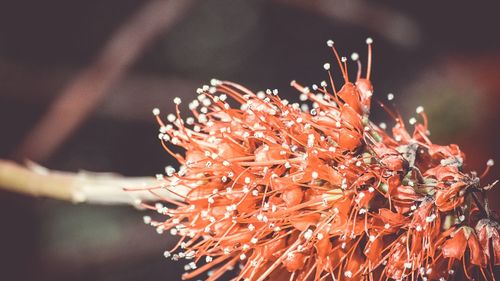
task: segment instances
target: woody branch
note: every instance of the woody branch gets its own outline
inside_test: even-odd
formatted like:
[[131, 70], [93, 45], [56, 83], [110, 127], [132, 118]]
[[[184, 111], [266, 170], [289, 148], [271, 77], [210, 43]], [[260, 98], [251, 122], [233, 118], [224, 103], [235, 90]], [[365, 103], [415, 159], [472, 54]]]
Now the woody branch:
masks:
[[[122, 204], [140, 207], [142, 202], [145, 202], [158, 200], [158, 196], [142, 188], [158, 185], [158, 181], [151, 177], [125, 177], [117, 174], [107, 173], [80, 172], [76, 173], [57, 171], [53, 171], [29, 162], [27, 166], [22, 166], [14, 162], [5, 160], [0, 160], [0, 189], [36, 197], [43, 197], [78, 203], [103, 204], [110, 205]], [[175, 200], [167, 191], [162, 193], [160, 188], [160, 191], [156, 192]], [[125, 189], [131, 189], [131, 191], [125, 191]]]

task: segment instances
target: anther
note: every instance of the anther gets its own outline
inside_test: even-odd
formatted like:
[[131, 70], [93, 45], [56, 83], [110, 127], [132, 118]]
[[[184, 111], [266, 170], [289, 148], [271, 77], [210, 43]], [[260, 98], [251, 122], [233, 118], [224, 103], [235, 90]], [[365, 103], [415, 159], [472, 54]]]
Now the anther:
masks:
[[214, 78], [210, 80], [210, 84], [213, 86], [217, 86], [221, 84], [221, 81], [217, 79]]
[[176, 116], [174, 114], [170, 114], [167, 116], [167, 120], [170, 122], [174, 122], [176, 120]]

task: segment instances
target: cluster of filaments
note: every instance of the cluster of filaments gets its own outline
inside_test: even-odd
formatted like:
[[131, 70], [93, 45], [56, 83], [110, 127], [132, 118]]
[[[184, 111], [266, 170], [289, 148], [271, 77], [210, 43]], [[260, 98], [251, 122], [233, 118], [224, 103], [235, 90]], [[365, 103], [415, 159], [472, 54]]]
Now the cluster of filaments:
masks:
[[[430, 143], [424, 108], [417, 108], [418, 119], [409, 119], [414, 133], [408, 132], [401, 117], [382, 105], [396, 121], [391, 133], [387, 132], [385, 124], [376, 125], [368, 119], [373, 88], [370, 82], [371, 42], [368, 38], [368, 69], [364, 78], [356, 53], [351, 58], [357, 61], [358, 73], [355, 81], [349, 81], [346, 59], [339, 56], [332, 42], [327, 42], [337, 59], [344, 84], [338, 90], [334, 84], [329, 64], [324, 64], [330, 80], [308, 88], [294, 81], [290, 84], [299, 91], [301, 100], [310, 102], [312, 108], [279, 98], [277, 89], [254, 93], [241, 85], [213, 79], [210, 85], [198, 89], [198, 98], [188, 105], [194, 117], [181, 119], [179, 109], [180, 99], [175, 97], [176, 113], [167, 116], [167, 122], [161, 119], [159, 110], [153, 110], [160, 125], [159, 138], [163, 146], [180, 164], [178, 171], [171, 167], [166, 167], [166, 175], [158, 175], [158, 185], [148, 189], [176, 208], [169, 208], [160, 203], [148, 207], [170, 218], [165, 221], [157, 221], [146, 215], [145, 222], [156, 227], [158, 232], [168, 231], [181, 238], [175, 247], [164, 252], [167, 258], [187, 260], [184, 280], [208, 273], [208, 280], [216, 280], [229, 270], [239, 267], [235, 280], [376, 280], [381, 279], [448, 280], [466, 257], [462, 270], [468, 277], [476, 264], [484, 276], [492, 277], [490, 261], [482, 253], [479, 258], [472, 246], [458, 253], [451, 242], [463, 232], [470, 244], [478, 240], [476, 230], [470, 227], [477, 212], [474, 202], [465, 203], [468, 188], [478, 187], [478, 176], [461, 172], [464, 156], [456, 145], [440, 146]], [[485, 226], [495, 230], [494, 221], [482, 221]], [[174, 152], [171, 145], [186, 149], [182, 154]], [[162, 196], [160, 192], [166, 190], [174, 196]]]

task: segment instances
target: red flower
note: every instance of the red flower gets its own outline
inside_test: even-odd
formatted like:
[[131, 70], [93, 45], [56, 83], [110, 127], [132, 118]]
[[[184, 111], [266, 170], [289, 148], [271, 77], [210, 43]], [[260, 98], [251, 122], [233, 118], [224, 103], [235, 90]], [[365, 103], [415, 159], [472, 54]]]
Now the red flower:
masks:
[[452, 233], [451, 238], [444, 243], [442, 247], [443, 256], [446, 257], [461, 260], [464, 256], [466, 248], [468, 247], [470, 254], [471, 258], [470, 262], [475, 265], [485, 267], [488, 261], [487, 256], [483, 251], [478, 239], [475, 233], [474, 229], [464, 226]]
[[500, 240], [499, 231], [500, 225], [496, 222], [489, 219], [481, 219], [477, 224], [475, 229], [479, 240], [480, 244], [485, 256], [490, 260], [491, 256], [493, 256], [495, 265], [500, 265]]
[[[159, 185], [149, 190], [161, 196], [163, 189], [182, 199], [180, 203], [166, 197], [160, 198], [176, 207], [168, 208], [161, 204], [145, 206], [170, 217], [164, 221], [147, 221], [161, 233], [168, 228], [173, 235], [180, 235], [180, 242], [171, 250], [165, 252], [165, 256], [189, 261], [183, 278], [192, 278], [210, 270], [209, 281], [215, 280], [239, 264], [238, 280], [338, 280], [435, 279], [448, 278], [460, 260], [465, 265], [463, 278], [472, 278], [471, 274], [479, 272], [487, 279], [494, 275], [483, 271], [484, 266], [491, 266], [491, 256], [497, 265], [500, 259], [498, 225], [476, 195], [481, 189], [476, 173], [464, 173], [462, 165], [465, 157], [457, 145], [437, 146], [428, 137], [426, 116], [421, 107], [416, 110], [424, 123], [416, 123], [413, 134], [409, 133], [401, 117], [385, 106], [381, 105], [395, 121], [392, 133], [370, 121], [369, 116], [373, 87], [370, 81], [371, 67], [371, 38], [368, 42], [368, 69], [365, 77], [361, 77], [361, 63], [355, 83], [349, 80], [346, 61], [340, 58], [332, 42], [328, 43], [337, 59], [345, 84], [338, 91], [332, 80], [307, 88], [294, 81], [290, 84], [301, 93], [301, 99], [310, 101], [314, 107], [311, 111], [280, 98], [276, 90], [256, 93], [233, 82], [213, 80], [212, 85], [199, 88], [198, 99], [188, 105], [193, 115], [185, 120], [180, 119], [179, 99], [174, 100], [177, 105], [176, 114], [167, 116], [169, 124], [165, 124], [155, 109], [160, 129], [159, 139], [165, 150], [177, 159], [181, 166], [178, 172], [168, 167], [166, 177], [158, 176]], [[183, 148], [186, 154], [172, 152], [170, 144]], [[324, 66], [331, 78], [330, 64]], [[475, 231], [469, 226], [479, 220]]]

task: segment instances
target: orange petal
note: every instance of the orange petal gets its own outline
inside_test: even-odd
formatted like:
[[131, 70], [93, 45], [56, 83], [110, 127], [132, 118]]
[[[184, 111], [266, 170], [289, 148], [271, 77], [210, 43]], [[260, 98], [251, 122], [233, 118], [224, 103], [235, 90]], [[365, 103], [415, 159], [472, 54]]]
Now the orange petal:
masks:
[[486, 267], [487, 263], [488, 263], [487, 258], [483, 251], [481, 246], [475, 234], [473, 234], [469, 237], [468, 244], [471, 256], [471, 263], [482, 267]]
[[442, 248], [443, 256], [446, 257], [450, 257], [458, 259], [461, 259], [463, 256], [467, 245], [467, 241], [463, 228], [461, 228], [456, 232], [455, 232], [454, 236], [449, 239], [443, 244]]

